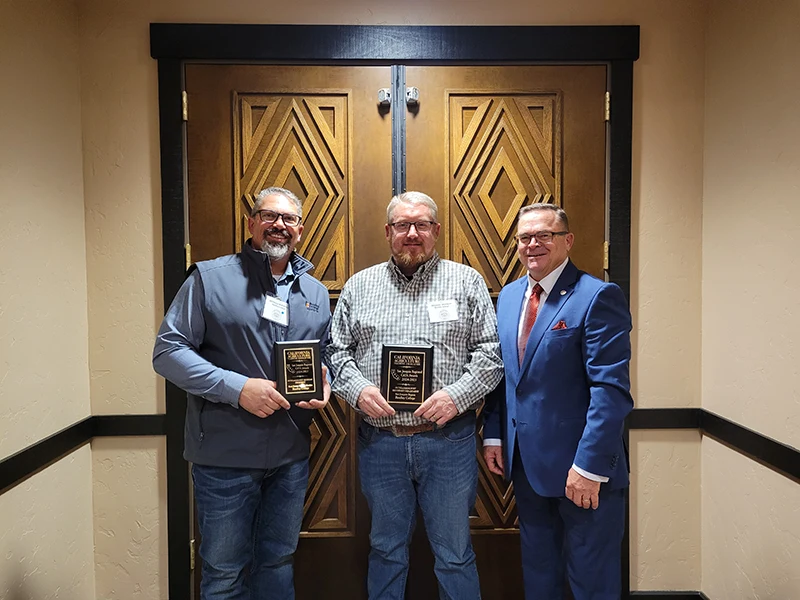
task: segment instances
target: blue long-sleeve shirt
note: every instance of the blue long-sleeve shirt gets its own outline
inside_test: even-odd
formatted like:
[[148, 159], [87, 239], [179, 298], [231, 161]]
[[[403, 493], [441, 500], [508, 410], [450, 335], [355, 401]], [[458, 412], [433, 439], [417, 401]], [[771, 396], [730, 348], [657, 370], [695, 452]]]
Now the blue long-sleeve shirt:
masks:
[[[327, 341], [330, 322], [330, 310], [327, 288], [306, 273], [314, 266], [297, 254], [292, 254], [291, 267], [278, 282], [274, 281], [267, 256], [246, 244], [241, 253], [199, 263], [179, 291], [168, 310], [157, 336], [153, 358], [154, 368], [158, 373], [188, 392], [184, 457], [191, 462], [213, 466], [268, 469], [307, 457], [309, 449], [309, 425], [314, 412], [294, 406], [263, 419], [239, 409], [238, 397], [248, 377], [275, 380], [273, 349], [275, 341], [320, 339], [323, 349]], [[283, 298], [288, 303], [288, 326], [273, 322], [261, 316], [268, 296]]]

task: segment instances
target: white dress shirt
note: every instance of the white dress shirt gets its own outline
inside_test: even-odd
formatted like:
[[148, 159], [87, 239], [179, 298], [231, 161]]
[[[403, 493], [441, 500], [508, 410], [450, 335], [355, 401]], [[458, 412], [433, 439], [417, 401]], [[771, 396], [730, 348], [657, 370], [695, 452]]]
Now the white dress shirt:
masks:
[[[528, 274], [528, 285], [524, 297], [518, 328], [518, 336], [521, 335], [528, 303], [533, 289], [537, 283], [540, 285], [543, 290], [540, 295], [540, 306], [542, 306], [545, 302], [569, 261], [568, 257], [566, 260], [553, 271], [538, 282]], [[573, 464], [574, 470], [584, 477], [593, 481], [604, 483], [609, 481], [608, 477], [597, 475], [583, 469], [577, 465]], [[489, 438], [484, 440], [483, 446], [502, 446], [502, 440], [494, 438]]]

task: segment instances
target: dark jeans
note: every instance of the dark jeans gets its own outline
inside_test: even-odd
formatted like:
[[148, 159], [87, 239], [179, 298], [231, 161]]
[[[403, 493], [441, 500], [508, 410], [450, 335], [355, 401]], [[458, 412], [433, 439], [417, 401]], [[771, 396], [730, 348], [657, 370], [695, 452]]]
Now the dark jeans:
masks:
[[362, 488], [371, 512], [372, 522], [370, 537], [371, 546], [368, 575], [368, 592], [370, 600], [404, 600], [410, 543], [418, 505], [421, 511], [435, 560], [434, 570], [438, 580], [440, 598], [454, 600], [474, 600], [480, 598], [479, 581], [469, 530], [469, 514], [476, 500], [477, 471], [474, 415], [467, 415], [437, 431], [397, 438], [390, 432], [362, 423], [359, 429], [359, 469]]
[[289, 600], [294, 598], [293, 557], [300, 533], [309, 468], [307, 459], [269, 470], [239, 469], [193, 465], [192, 471], [200, 532], [202, 537], [199, 552], [202, 560], [201, 600]]

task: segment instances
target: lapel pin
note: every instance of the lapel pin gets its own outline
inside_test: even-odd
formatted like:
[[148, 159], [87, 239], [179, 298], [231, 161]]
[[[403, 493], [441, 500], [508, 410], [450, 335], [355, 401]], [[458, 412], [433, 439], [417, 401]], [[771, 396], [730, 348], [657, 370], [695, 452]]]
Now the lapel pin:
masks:
[[561, 297], [562, 296], [566, 295], [566, 290], [561, 290], [560, 293]]

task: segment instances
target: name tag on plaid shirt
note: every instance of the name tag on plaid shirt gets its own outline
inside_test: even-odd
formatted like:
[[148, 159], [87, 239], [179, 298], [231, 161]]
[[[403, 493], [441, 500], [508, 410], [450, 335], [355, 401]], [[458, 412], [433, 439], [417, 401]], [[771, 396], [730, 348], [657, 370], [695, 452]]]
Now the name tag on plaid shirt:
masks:
[[428, 308], [429, 318], [431, 323], [435, 323], [452, 321], [456, 321], [459, 319], [458, 312], [458, 306], [456, 301], [452, 299], [448, 300], [428, 302]]

